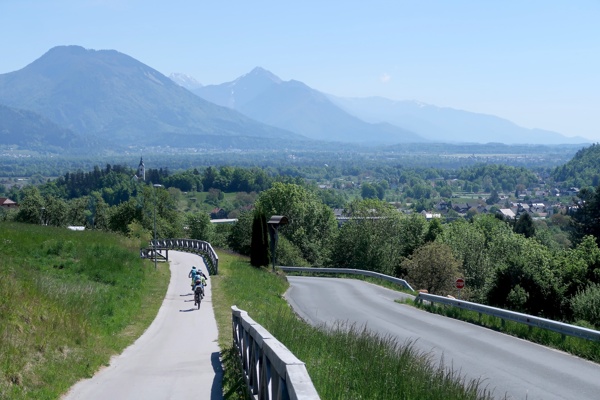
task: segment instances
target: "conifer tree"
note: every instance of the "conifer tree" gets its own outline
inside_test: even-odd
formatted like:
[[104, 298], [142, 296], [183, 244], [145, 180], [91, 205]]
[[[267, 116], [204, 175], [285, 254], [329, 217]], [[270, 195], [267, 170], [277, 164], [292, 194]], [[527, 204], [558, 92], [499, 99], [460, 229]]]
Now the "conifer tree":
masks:
[[267, 221], [264, 213], [257, 211], [255, 211], [252, 228], [251, 253], [251, 265], [257, 267], [269, 265], [269, 250], [267, 226]]
[[530, 214], [526, 212], [524, 212], [515, 223], [514, 230], [515, 233], [522, 234], [527, 238], [534, 237], [535, 235], [535, 227], [533, 221]]
[[583, 188], [578, 195], [579, 199], [577, 211], [573, 215], [574, 229], [575, 227], [574, 240], [579, 243], [586, 235], [593, 235], [598, 243], [600, 243], [600, 185], [594, 190], [591, 188]]

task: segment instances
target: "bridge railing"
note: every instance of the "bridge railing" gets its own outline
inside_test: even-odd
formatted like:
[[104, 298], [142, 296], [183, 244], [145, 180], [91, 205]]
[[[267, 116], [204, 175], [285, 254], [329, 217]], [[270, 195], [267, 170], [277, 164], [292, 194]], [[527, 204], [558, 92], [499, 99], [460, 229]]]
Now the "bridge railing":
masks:
[[374, 277], [394, 283], [398, 284], [413, 292], [413, 289], [406, 280], [375, 272], [363, 270], [342, 268], [315, 268], [297, 267], [281, 266], [280, 269], [285, 272], [300, 272], [304, 273], [327, 274], [347, 274], [360, 275]]
[[212, 247], [210, 243], [204, 241], [192, 239], [158, 239], [150, 241], [150, 249], [168, 249], [186, 251], [202, 255], [206, 263], [211, 275], [218, 275], [218, 256]]
[[414, 300], [421, 303], [424, 301], [452, 306], [463, 309], [469, 310], [507, 320], [525, 324], [531, 326], [549, 330], [562, 334], [600, 342], [600, 331], [594, 330], [534, 316], [493, 307], [461, 300], [435, 295], [423, 293], [419, 293]]
[[263, 327], [249, 317], [247, 312], [232, 306], [232, 318], [233, 338], [241, 363], [246, 384], [254, 398], [264, 400], [311, 400], [320, 398], [305, 367], [305, 363], [301, 361]]

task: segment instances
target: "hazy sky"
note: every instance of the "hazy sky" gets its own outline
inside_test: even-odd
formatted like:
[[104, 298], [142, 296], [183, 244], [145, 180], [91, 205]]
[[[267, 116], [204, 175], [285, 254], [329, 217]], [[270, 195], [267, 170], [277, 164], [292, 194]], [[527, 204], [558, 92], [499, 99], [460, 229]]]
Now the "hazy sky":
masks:
[[129, 55], [167, 75], [178, 72], [190, 75], [203, 84], [217, 84], [233, 80], [259, 65], [285, 80], [295, 79], [323, 92], [346, 97], [380, 96], [397, 100], [415, 100], [434, 105], [490, 114], [508, 119], [524, 127], [553, 130], [568, 136], [580, 136], [600, 142], [600, 0], [469, 0], [362, 0], [242, 1], [170, 0], [0, 0], [0, 74], [21, 69], [56, 45], [78, 45], [91, 49], [113, 49]]

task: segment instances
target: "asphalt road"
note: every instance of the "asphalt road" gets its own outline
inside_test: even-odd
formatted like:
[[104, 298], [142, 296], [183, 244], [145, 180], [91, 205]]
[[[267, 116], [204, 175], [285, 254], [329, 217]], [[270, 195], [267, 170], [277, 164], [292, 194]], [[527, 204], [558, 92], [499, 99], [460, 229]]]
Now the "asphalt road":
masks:
[[192, 266], [201, 267], [205, 274], [209, 277], [207, 269], [201, 257], [189, 253], [169, 251], [171, 278], [165, 299], [153, 323], [140, 338], [120, 355], [113, 358], [109, 366], [99, 371], [90, 379], [80, 381], [62, 398], [66, 400], [79, 400], [184, 399], [188, 398], [218, 400], [222, 399], [222, 371], [219, 358], [218, 333], [212, 305], [210, 276], [204, 297], [199, 310], [194, 305], [188, 273]]
[[406, 295], [358, 280], [335, 278], [301, 277], [289, 276], [291, 286], [286, 295], [288, 301], [301, 318], [317, 326], [333, 326], [339, 322], [356, 324], [360, 327], [365, 326], [372, 331], [395, 337], [402, 343], [411, 340], [416, 348], [430, 354], [433, 360], [458, 371], [468, 379], [480, 379], [484, 387], [492, 391], [496, 398], [525, 399], [600, 399], [600, 365], [551, 349], [474, 325], [433, 314], [393, 301]]

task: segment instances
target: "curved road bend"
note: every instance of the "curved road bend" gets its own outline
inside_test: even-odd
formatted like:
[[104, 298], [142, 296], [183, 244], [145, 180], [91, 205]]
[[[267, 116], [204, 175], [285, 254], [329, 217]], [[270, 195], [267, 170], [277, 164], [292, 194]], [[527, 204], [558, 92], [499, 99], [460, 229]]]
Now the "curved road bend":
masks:
[[90, 379], [81, 381], [72, 387], [62, 400], [84, 400], [177, 399], [192, 398], [216, 400], [222, 399], [222, 371], [219, 357], [218, 332], [211, 301], [211, 285], [209, 276], [205, 297], [199, 310], [194, 305], [190, 282], [187, 275], [192, 265], [200, 266], [208, 277], [207, 269], [201, 257], [189, 253], [170, 251], [171, 278], [165, 299], [155, 319], [143, 335], [120, 355], [113, 357], [109, 366], [100, 370]]
[[398, 338], [399, 342], [412, 341], [417, 349], [431, 354], [433, 360], [459, 371], [468, 379], [481, 379], [483, 387], [492, 390], [495, 398], [525, 399], [600, 399], [600, 365], [536, 344], [457, 320], [429, 313], [407, 305], [393, 301], [407, 295], [357, 280], [349, 279], [289, 276], [290, 287], [286, 295], [289, 303], [301, 317], [314, 325], [333, 326], [337, 321], [355, 323], [360, 327], [365, 325], [372, 331]]

